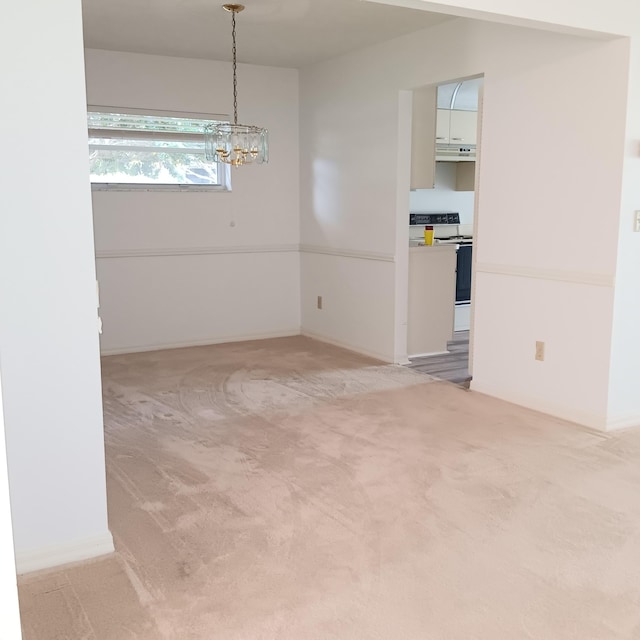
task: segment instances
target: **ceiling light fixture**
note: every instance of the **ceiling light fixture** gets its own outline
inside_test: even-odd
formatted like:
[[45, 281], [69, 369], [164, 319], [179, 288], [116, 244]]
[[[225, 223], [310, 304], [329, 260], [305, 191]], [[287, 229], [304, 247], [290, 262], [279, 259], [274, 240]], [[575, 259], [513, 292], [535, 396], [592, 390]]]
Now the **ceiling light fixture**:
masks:
[[224, 4], [223, 8], [232, 14], [232, 30], [234, 120], [232, 124], [227, 122], [212, 124], [205, 127], [205, 152], [207, 160], [222, 162], [236, 167], [255, 162], [260, 164], [268, 162], [268, 131], [263, 128], [251, 125], [238, 124], [237, 87], [236, 32], [236, 14], [242, 11], [245, 7], [240, 4]]

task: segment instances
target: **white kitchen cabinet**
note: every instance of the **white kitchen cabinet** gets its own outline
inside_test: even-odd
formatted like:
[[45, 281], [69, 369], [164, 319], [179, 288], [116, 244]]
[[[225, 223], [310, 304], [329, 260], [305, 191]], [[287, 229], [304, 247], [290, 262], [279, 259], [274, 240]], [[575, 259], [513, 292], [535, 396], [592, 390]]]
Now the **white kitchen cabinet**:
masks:
[[409, 248], [409, 293], [407, 327], [407, 348], [409, 356], [415, 356], [447, 352], [447, 342], [452, 339], [454, 327], [455, 295], [456, 285], [456, 245], [436, 245], [431, 247], [423, 246]]
[[478, 111], [473, 111], [454, 110], [444, 109], [438, 109], [436, 121], [436, 144], [473, 145], [477, 145], [477, 123]]
[[432, 189], [435, 185], [435, 156], [436, 112], [437, 88], [433, 86], [414, 90], [413, 95], [412, 126], [411, 169], [410, 189]]
[[436, 146], [441, 145], [464, 146], [477, 144], [477, 124], [478, 112], [446, 109], [437, 109], [437, 87], [429, 87], [414, 90], [413, 99], [411, 166], [410, 189], [433, 189], [435, 185], [435, 159], [473, 165], [460, 170], [456, 185], [456, 191], [472, 191], [474, 187], [475, 162], [469, 162], [472, 158], [453, 155], [444, 151], [438, 156]]
[[470, 145], [477, 145], [477, 127], [478, 111], [473, 111], [451, 110], [450, 113], [449, 139], [451, 144]]
[[436, 144], [448, 144], [450, 140], [450, 133], [451, 111], [450, 109], [437, 109], [436, 126]]

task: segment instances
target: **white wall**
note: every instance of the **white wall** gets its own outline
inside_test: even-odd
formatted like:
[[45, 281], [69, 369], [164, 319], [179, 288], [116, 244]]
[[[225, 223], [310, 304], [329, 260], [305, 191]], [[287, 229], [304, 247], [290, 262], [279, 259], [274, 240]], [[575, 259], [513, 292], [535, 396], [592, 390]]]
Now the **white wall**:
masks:
[[[93, 192], [97, 261], [104, 332], [101, 341], [103, 354], [300, 333], [298, 105], [298, 71], [241, 64], [238, 70], [240, 120], [270, 129], [270, 162], [266, 165], [232, 169], [232, 192]], [[231, 68], [229, 63], [93, 50], [86, 50], [88, 104], [209, 113], [229, 113], [232, 109]]]
[[435, 189], [418, 189], [410, 192], [410, 212], [453, 211], [459, 212], [461, 224], [473, 224], [474, 216], [474, 191], [455, 191], [457, 163], [449, 162], [436, 162]]
[[520, 0], [516, 3], [510, 0], [364, 0], [377, 3], [437, 12], [457, 16], [524, 26], [537, 26], [541, 28], [580, 35], [582, 30], [587, 30], [597, 33], [628, 35], [636, 35], [640, 21], [640, 5], [633, 0], [611, 0], [605, 3], [601, 0]]
[[13, 537], [6, 458], [4, 418], [2, 403], [2, 389], [0, 383], [0, 601], [2, 605], [2, 614], [0, 618], [0, 640], [19, 640], [21, 636], [15, 563]]
[[640, 396], [637, 385], [637, 371], [640, 360], [640, 288], [639, 280], [640, 268], [640, 233], [634, 231], [635, 212], [640, 210], [640, 116], [640, 34], [632, 42], [631, 73], [632, 83], [630, 87], [628, 102], [627, 131], [619, 237], [613, 341], [611, 360], [611, 372], [608, 426], [612, 428], [640, 426]]
[[371, 0], [387, 4], [424, 9], [462, 16], [473, 16], [515, 24], [536, 23], [539, 27], [564, 31], [586, 29], [630, 36], [631, 65], [628, 69], [628, 93], [626, 127], [626, 141], [619, 226], [619, 241], [617, 262], [608, 408], [606, 424], [609, 429], [640, 425], [640, 397], [637, 392], [634, 372], [640, 359], [640, 335], [636, 329], [640, 324], [640, 308], [637, 279], [640, 268], [639, 235], [633, 231], [633, 218], [640, 207], [640, 184], [637, 178], [640, 168], [639, 140], [640, 136], [640, 3], [627, 0], [613, 0], [605, 4], [600, 0], [579, 1], [573, 0], [524, 0], [516, 4], [507, 0], [441, 0], [437, 3], [426, 0]]
[[[302, 257], [303, 283], [311, 283], [315, 291], [303, 297], [303, 331], [312, 326], [312, 332], [346, 344], [359, 334], [361, 350], [389, 354], [394, 348], [384, 328], [398, 293], [392, 285], [395, 262], [375, 264], [375, 256], [400, 258], [396, 215], [405, 220], [408, 209], [397, 196], [398, 176], [390, 169], [398, 151], [399, 92], [460, 77], [485, 74], [476, 253], [476, 333], [473, 375], [476, 389], [600, 428], [606, 423], [608, 363], [611, 341], [628, 59], [628, 41], [594, 40], [468, 20], [457, 20], [309, 68], [301, 73], [302, 205], [302, 246], [324, 247], [326, 253], [363, 253], [357, 272], [347, 265], [331, 270], [305, 253]], [[330, 306], [333, 298], [352, 301], [342, 309], [340, 319], [329, 318], [313, 308], [316, 290]], [[547, 358], [543, 364], [533, 361], [535, 340], [547, 340]], [[390, 360], [403, 358], [396, 344]], [[608, 136], [594, 136], [593, 131], [606, 131]], [[527, 152], [514, 152], [514, 143]]]
[[[387, 362], [393, 361], [394, 313], [393, 300], [389, 301], [388, 296], [394, 292], [394, 264], [390, 255], [372, 259], [347, 252], [340, 252], [336, 255], [320, 253], [315, 249], [308, 248], [301, 254], [302, 288], [302, 307], [304, 315], [303, 333], [308, 336], [359, 352]], [[317, 296], [323, 296], [322, 310], [317, 309]]]
[[3, 60], [3, 98], [0, 104], [3, 147], [0, 198], [0, 338], [8, 464], [18, 570], [25, 571], [108, 552], [113, 549], [107, 522], [102, 414], [90, 192], [88, 172], [85, 96], [80, 3], [70, 1], [51, 3], [28, 0], [14, 5], [1, 21], [0, 54]]

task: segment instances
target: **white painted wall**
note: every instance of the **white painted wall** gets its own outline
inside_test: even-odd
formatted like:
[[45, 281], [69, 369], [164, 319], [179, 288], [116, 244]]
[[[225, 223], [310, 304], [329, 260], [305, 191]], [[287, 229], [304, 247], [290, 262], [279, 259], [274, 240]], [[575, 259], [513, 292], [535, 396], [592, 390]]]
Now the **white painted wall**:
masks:
[[[398, 153], [399, 94], [402, 90], [484, 73], [484, 110], [478, 209], [476, 328], [474, 371], [474, 388], [591, 425], [604, 427], [607, 413], [608, 356], [611, 344], [613, 287], [616, 259], [629, 42], [588, 39], [482, 22], [457, 20], [303, 70], [301, 75], [302, 205], [302, 246], [321, 246], [337, 253], [359, 252], [370, 257], [394, 255], [397, 260], [403, 245], [396, 216], [406, 220], [408, 206], [401, 211], [393, 162]], [[302, 261], [303, 287], [314, 287], [309, 296], [303, 293], [302, 328], [369, 352], [376, 351], [396, 360], [402, 359], [401, 347], [390, 344], [386, 329], [374, 330], [386, 326], [397, 293], [389, 282], [403, 282], [397, 264], [362, 260], [355, 271], [347, 265], [332, 270], [303, 254]], [[324, 294], [325, 307], [335, 298], [347, 302], [337, 319], [314, 310], [315, 292]], [[535, 340], [548, 340], [546, 362], [533, 362]], [[554, 305], [559, 300], [580, 300], [575, 304]], [[607, 136], [593, 136], [593, 131], [607, 131]], [[527, 152], [514, 152], [514, 142]], [[572, 100], [561, 99], [569, 90]]]
[[0, 383], [0, 601], [2, 605], [2, 615], [0, 615], [0, 640], [20, 640], [21, 634], [17, 587], [12, 525], [7, 471], [4, 421], [2, 402], [2, 389]]
[[[302, 306], [304, 314], [303, 333], [308, 336], [359, 352], [384, 361], [390, 362], [394, 360], [394, 303], [387, 298], [394, 293], [394, 265], [390, 257], [374, 258], [352, 257], [347, 253], [335, 255], [316, 253], [310, 248], [301, 254], [302, 289]], [[317, 296], [323, 296], [322, 310], [317, 310]]]
[[633, 0], [614, 0], [605, 3], [601, 0], [520, 0], [516, 3], [511, 0], [364, 0], [376, 3], [431, 11], [456, 16], [523, 26], [537, 26], [541, 28], [580, 35], [583, 29], [597, 33], [614, 34], [628, 36], [637, 34], [637, 26], [640, 22], [640, 5]]
[[600, 0], [525, 0], [515, 3], [505, 0], [442, 0], [435, 2], [424, 0], [370, 0], [375, 2], [442, 12], [460, 16], [473, 16], [514, 24], [535, 24], [542, 28], [561, 30], [574, 30], [587, 29], [630, 36], [630, 67], [623, 67], [628, 73], [628, 92], [623, 179], [619, 226], [619, 240], [616, 275], [615, 300], [609, 386], [609, 398], [606, 425], [609, 429], [640, 425], [640, 398], [635, 387], [635, 369], [640, 358], [640, 335], [636, 329], [640, 324], [640, 308], [637, 278], [640, 268], [639, 235], [633, 232], [633, 217], [640, 208], [640, 184], [637, 178], [640, 168], [640, 154], [638, 143], [640, 136], [640, 3], [629, 0], [614, 0], [605, 4]]
[[3, 98], [0, 104], [3, 152], [2, 156], [0, 202], [0, 334], [7, 452], [18, 571], [32, 570], [113, 550], [107, 522], [101, 395], [90, 192], [88, 173], [84, 75], [80, 3], [68, 1], [53, 3], [26, 0], [13, 6], [3, 18], [0, 29], [0, 55], [6, 63], [3, 68]]
[[435, 189], [421, 189], [410, 192], [410, 212], [455, 211], [460, 213], [460, 224], [473, 224], [474, 216], [474, 191], [455, 191], [457, 163], [447, 162], [436, 162]]
[[[232, 169], [232, 192], [93, 192], [97, 263], [104, 330], [101, 342], [103, 354], [273, 336], [297, 334], [300, 329], [298, 110], [298, 74], [296, 70], [239, 64], [239, 120], [267, 127], [270, 132], [270, 164]], [[88, 104], [210, 113], [229, 113], [232, 109], [231, 70], [229, 63], [93, 50], [86, 50]]]
[[613, 346], [611, 356], [611, 374], [608, 424], [609, 428], [640, 426], [640, 397], [637, 386], [637, 370], [640, 359], [640, 285], [640, 233], [633, 231], [635, 211], [640, 211], [640, 113], [640, 34], [633, 39], [630, 76], [632, 80], [629, 93], [627, 119], [627, 142], [625, 153], [619, 239], [614, 316]]

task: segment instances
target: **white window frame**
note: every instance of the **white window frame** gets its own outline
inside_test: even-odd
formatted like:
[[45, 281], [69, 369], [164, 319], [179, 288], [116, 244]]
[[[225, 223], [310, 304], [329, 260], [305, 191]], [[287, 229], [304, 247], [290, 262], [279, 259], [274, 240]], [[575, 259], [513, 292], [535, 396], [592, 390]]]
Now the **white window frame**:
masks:
[[[219, 161], [217, 167], [220, 184], [163, 184], [141, 183], [105, 182], [91, 182], [92, 191], [134, 191], [213, 192], [224, 192], [231, 191], [231, 175], [230, 166]], [[228, 115], [146, 109], [107, 106], [87, 105], [87, 113], [108, 113], [130, 115], [144, 115], [173, 118], [196, 119], [211, 122], [229, 122]], [[142, 134], [149, 139], [153, 139], [153, 131], [135, 133]], [[127, 137], [127, 130], [123, 129], [123, 138]], [[91, 135], [91, 130], [88, 130], [89, 138], [96, 137]], [[204, 129], [202, 135], [204, 142]]]

